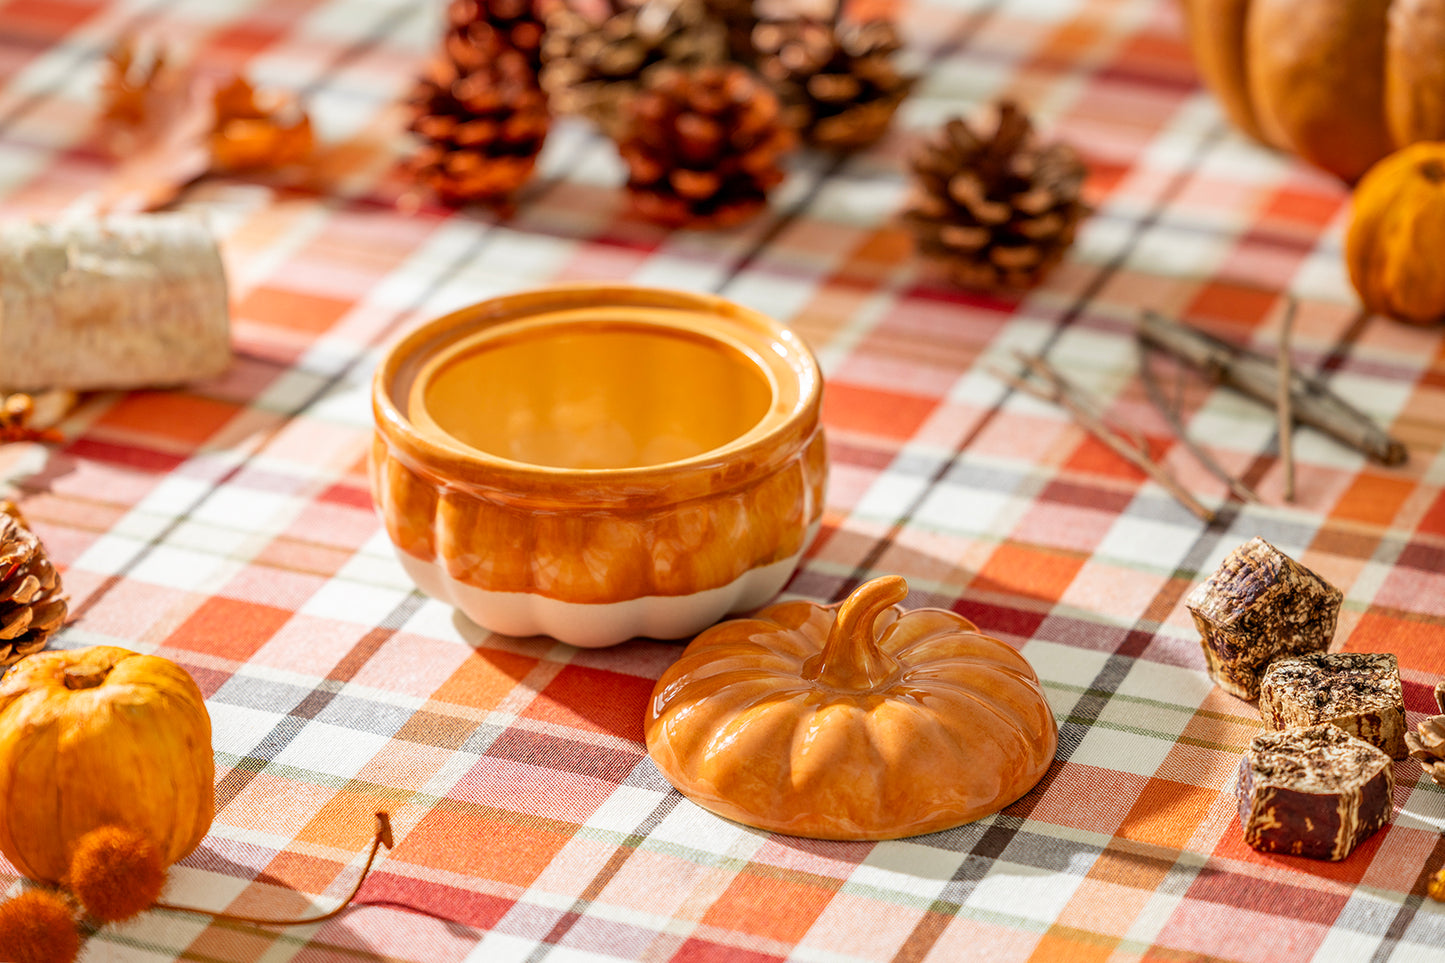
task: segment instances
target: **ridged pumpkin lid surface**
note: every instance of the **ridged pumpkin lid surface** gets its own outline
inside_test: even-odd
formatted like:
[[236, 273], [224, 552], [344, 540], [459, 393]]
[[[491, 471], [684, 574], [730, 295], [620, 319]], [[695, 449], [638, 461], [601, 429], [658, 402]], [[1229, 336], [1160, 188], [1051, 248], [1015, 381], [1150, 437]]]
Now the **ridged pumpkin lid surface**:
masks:
[[723, 622], [700, 634], [656, 683], [645, 720], [647, 748], [655, 764], [680, 792], [714, 813], [762, 829], [799, 836], [849, 840], [889, 839], [943, 830], [991, 814], [1022, 796], [1044, 775], [1057, 747], [1057, 727], [1033, 669], [1017, 651], [953, 612], [937, 609], [899, 610], [908, 588], [902, 577], [888, 576], [865, 583], [838, 607], [798, 601], [775, 604], [748, 618]]

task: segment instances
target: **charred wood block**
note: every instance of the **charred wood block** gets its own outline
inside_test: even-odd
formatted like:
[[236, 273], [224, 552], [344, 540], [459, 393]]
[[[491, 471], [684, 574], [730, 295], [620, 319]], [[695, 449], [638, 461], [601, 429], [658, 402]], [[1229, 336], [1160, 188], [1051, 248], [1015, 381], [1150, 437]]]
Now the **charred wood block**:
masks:
[[1257, 536], [1231, 553], [1210, 578], [1196, 587], [1185, 600], [1200, 635], [1209, 673], [1220, 687], [1241, 698], [1254, 699], [1259, 696], [1259, 678], [1273, 658], [1326, 650], [1333, 636], [1343, 593]]
[[1391, 760], [1385, 753], [1332, 725], [1324, 724], [1257, 734], [1241, 761], [1237, 789], [1240, 818], [1246, 843], [1257, 850], [1329, 860], [1342, 860], [1359, 844], [1391, 820], [1394, 783]]
[[1278, 659], [1271, 662], [1261, 678], [1259, 708], [1266, 726], [1274, 730], [1325, 723], [1332, 724], [1397, 759], [1406, 757], [1405, 716], [1397, 656], [1386, 653], [1315, 653]]

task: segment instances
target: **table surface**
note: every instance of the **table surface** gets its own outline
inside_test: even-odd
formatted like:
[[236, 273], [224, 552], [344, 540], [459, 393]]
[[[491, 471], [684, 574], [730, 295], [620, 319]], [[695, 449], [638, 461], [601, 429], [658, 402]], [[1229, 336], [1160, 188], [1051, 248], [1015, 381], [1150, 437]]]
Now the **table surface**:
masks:
[[[334, 905], [357, 877], [377, 809], [389, 810], [397, 835], [350, 912], [327, 924], [271, 931], [160, 910], [87, 937], [85, 961], [524, 961], [1182, 960], [1435, 960], [1445, 937], [1445, 906], [1423, 898], [1426, 877], [1445, 862], [1445, 795], [1412, 760], [1397, 764], [1396, 820], [1339, 864], [1257, 854], [1242, 842], [1232, 789], [1237, 758], [1260, 725], [1254, 708], [1212, 687], [1182, 599], [1236, 545], [1261, 534], [1344, 591], [1336, 647], [1398, 653], [1411, 725], [1423, 718], [1445, 663], [1445, 336], [1361, 313], [1339, 258], [1348, 192], [1338, 183], [1232, 133], [1190, 68], [1176, 5], [1168, 0], [974, 0], [905, 4], [902, 22], [921, 81], [884, 144], [844, 160], [802, 153], [766, 215], [731, 233], [665, 232], [629, 214], [614, 149], [579, 122], [558, 122], [514, 217], [398, 206], [399, 97], [439, 36], [440, 4], [390, 0], [11, 0], [0, 2], [0, 208], [6, 216], [53, 216], [101, 185], [109, 169], [88, 136], [103, 51], [124, 31], [140, 28], [303, 95], [327, 144], [328, 191], [226, 178], [194, 185], [180, 206], [207, 212], [222, 239], [232, 287], [236, 359], [226, 376], [181, 390], [93, 395], [65, 424], [65, 444], [0, 448], [0, 470], [63, 570], [75, 617], [54, 645], [117, 644], [178, 660], [201, 684], [214, 722], [217, 816], [208, 838], [170, 874], [170, 898], [216, 909], [278, 915]], [[1022, 650], [1038, 671], [1061, 730], [1057, 761], [1035, 790], [1000, 814], [938, 835], [878, 844], [807, 841], [755, 831], [711, 816], [671, 790], [645, 755], [639, 721], [653, 682], [682, 645], [642, 640], [599, 651], [487, 634], [415, 590], [393, 558], [368, 496], [369, 378], [381, 345], [430, 316], [501, 292], [572, 279], [615, 279], [717, 292], [784, 320], [812, 344], [824, 367], [831, 474], [822, 529], [786, 594], [830, 602], [873, 573], [905, 575], [915, 603], [950, 606]], [[919, 264], [898, 221], [907, 151], [930, 126], [1003, 95], [1016, 97], [1088, 159], [1093, 212], [1065, 264], [1027, 298], [1005, 301], [948, 289]], [[1133, 320], [1147, 306], [1272, 351], [1287, 293], [1299, 298], [1295, 356], [1411, 446], [1408, 465], [1384, 470], [1309, 429], [1297, 431], [1298, 501], [1284, 504], [1274, 413], [1228, 391], [1189, 381], [1182, 393], [1189, 433], [1262, 494], [1260, 505], [1227, 501], [1150, 406], [1137, 376]], [[1104, 399], [1110, 417], [1141, 424], [1164, 461], [1220, 515], [1207, 527], [1051, 407], [1007, 388], [986, 372], [1018, 349], [1042, 353]]]

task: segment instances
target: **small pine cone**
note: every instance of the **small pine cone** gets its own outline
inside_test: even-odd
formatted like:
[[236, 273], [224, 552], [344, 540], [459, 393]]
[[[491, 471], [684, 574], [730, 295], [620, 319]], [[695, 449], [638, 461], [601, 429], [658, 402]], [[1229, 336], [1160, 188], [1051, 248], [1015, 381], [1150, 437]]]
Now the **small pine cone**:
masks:
[[726, 31], [729, 58], [735, 62], [748, 63], [753, 60], [752, 32], [758, 22], [754, 0], [704, 0], [705, 5], [713, 17], [722, 23]]
[[722, 23], [712, 18], [701, 0], [609, 0], [612, 12], [598, 21], [565, 6], [550, 12], [542, 52], [541, 83], [559, 114], [580, 114], [597, 124], [608, 136], [618, 140], [623, 134], [623, 105], [642, 87], [648, 74], [663, 66], [694, 67], [725, 62], [728, 47]]
[[7, 666], [44, 648], [53, 632], [61, 626], [67, 614], [67, 605], [59, 576], [40, 541], [26, 525], [14, 503], [0, 501], [0, 667]]
[[628, 130], [618, 147], [629, 169], [628, 189], [640, 214], [668, 226], [727, 227], [748, 219], [764, 208], [767, 192], [784, 178], [781, 157], [795, 145], [795, 134], [781, 122], [776, 96], [741, 66], [720, 64], [689, 71], [669, 67], [650, 76], [644, 90], [628, 103]]
[[1005, 102], [998, 106], [998, 124], [991, 136], [983, 137], [958, 117], [949, 121], [915, 155], [911, 163], [915, 178], [913, 197], [904, 215], [924, 254], [940, 259], [954, 282], [966, 287], [991, 291], [1022, 290], [1035, 286], [1071, 246], [1079, 221], [1087, 209], [1081, 196], [1086, 170], [1075, 150], [1062, 143], [1038, 145], [1028, 117], [1013, 103]]
[[482, 68], [490, 56], [493, 39], [522, 54], [534, 73], [540, 70], [544, 23], [537, 0], [451, 0], [447, 9], [448, 30], [444, 40], [445, 53], [464, 73]]
[[765, 19], [754, 28], [752, 40], [759, 72], [773, 83], [785, 107], [787, 119], [798, 128], [809, 142], [827, 149], [850, 150], [864, 147], [880, 139], [911, 87], [914, 79], [901, 75], [892, 59], [901, 46], [895, 27], [887, 21], [833, 24], [810, 17], [790, 17], [782, 19]]
[[1410, 757], [1417, 759], [1431, 779], [1439, 785], [1445, 786], [1445, 681], [1436, 685], [1434, 692], [1437, 706], [1441, 713], [1427, 718], [1418, 724], [1416, 733], [1407, 732], [1404, 736]]
[[411, 174], [446, 203], [459, 204], [474, 201], [501, 203], [530, 177], [550, 126], [547, 100], [523, 54], [494, 42], [489, 56], [476, 69], [464, 70], [449, 56], [436, 58], [409, 98], [412, 114], [410, 129], [423, 139], [423, 146], [406, 163]]

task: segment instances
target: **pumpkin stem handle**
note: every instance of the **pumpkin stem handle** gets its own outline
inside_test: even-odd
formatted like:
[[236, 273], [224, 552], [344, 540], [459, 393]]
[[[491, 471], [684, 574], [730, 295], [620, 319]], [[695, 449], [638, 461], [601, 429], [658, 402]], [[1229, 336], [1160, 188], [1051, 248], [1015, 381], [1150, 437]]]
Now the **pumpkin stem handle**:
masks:
[[263, 926], [286, 927], [323, 922], [338, 916], [348, 908], [359, 892], [371, 869], [381, 847], [385, 846], [389, 851], [393, 846], [392, 829], [388, 812], [380, 811], [375, 814], [377, 823], [368, 857], [359, 876], [350, 892], [338, 906], [327, 912], [311, 916], [286, 919], [269, 919], [207, 910], [159, 901], [154, 904], [154, 908], [208, 915], [220, 920]]
[[836, 620], [820, 653], [804, 662], [802, 677], [844, 690], [867, 690], [881, 684], [897, 670], [897, 662], [878, 647], [874, 631], [875, 620], [880, 614], [906, 597], [908, 590], [906, 581], [900, 576], [884, 576], [869, 581], [858, 587], [840, 606]]

